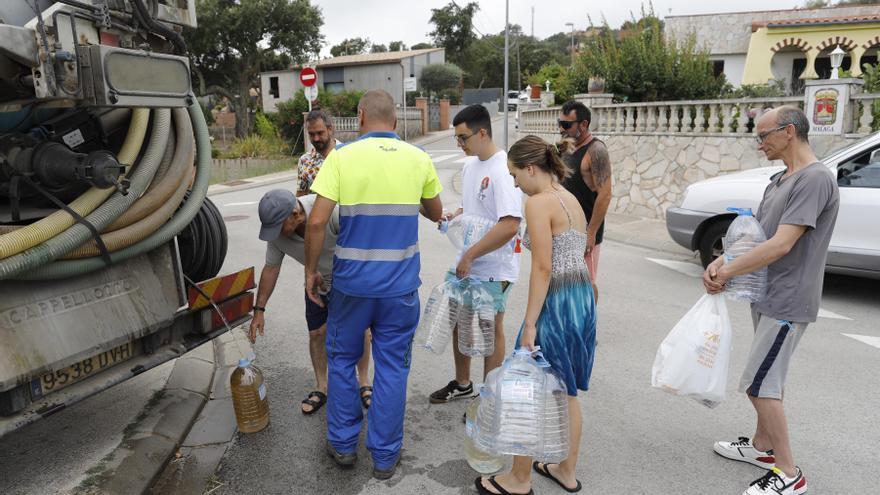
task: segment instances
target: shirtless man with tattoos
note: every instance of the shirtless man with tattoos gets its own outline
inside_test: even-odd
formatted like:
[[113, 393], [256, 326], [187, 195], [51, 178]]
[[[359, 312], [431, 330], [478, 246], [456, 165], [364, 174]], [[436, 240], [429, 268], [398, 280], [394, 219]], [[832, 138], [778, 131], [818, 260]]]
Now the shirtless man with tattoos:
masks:
[[598, 301], [597, 277], [600, 248], [603, 238], [605, 217], [612, 195], [611, 169], [609, 155], [605, 143], [593, 136], [590, 131], [591, 112], [582, 102], [568, 101], [562, 107], [558, 125], [562, 138], [574, 139], [575, 151], [565, 157], [565, 162], [572, 169], [572, 174], [562, 185], [578, 199], [588, 221], [588, 240], [585, 257], [593, 287], [594, 295]]

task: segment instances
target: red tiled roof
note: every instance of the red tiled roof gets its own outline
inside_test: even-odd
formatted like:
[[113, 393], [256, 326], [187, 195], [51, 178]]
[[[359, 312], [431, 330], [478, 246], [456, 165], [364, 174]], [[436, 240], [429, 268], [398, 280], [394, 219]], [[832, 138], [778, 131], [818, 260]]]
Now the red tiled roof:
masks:
[[864, 15], [802, 19], [780, 20], [755, 22], [751, 24], [753, 32], [759, 28], [764, 27], [788, 27], [810, 25], [831, 25], [848, 24], [871, 23], [880, 23], [880, 14], [864, 14]]

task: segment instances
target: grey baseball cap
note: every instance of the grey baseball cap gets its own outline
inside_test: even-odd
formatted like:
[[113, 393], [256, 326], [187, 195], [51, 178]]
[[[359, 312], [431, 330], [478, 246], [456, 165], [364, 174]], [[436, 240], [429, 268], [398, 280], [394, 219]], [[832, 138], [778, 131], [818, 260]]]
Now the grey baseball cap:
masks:
[[266, 241], [274, 241], [280, 236], [283, 222], [289, 217], [294, 210], [297, 202], [296, 198], [293, 192], [283, 189], [274, 189], [266, 193], [260, 201], [258, 209], [260, 220], [262, 224], [259, 235], [259, 239]]

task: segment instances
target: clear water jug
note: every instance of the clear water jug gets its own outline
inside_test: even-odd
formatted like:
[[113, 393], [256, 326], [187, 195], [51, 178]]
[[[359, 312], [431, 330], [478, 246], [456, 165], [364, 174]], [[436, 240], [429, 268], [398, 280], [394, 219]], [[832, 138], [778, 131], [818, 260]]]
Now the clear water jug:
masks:
[[483, 283], [473, 279], [463, 279], [460, 284], [461, 305], [458, 314], [458, 349], [464, 355], [473, 357], [490, 356], [494, 353], [495, 345], [495, 316], [494, 299]]
[[479, 436], [476, 434], [477, 422], [477, 416], [482, 396], [482, 392], [481, 395], [471, 400], [466, 412], [466, 433], [464, 441], [465, 458], [472, 469], [482, 474], [491, 474], [500, 471], [504, 465], [504, 461], [503, 457], [486, 452], [477, 447], [473, 439]]
[[546, 368], [547, 374], [544, 390], [542, 411], [543, 411], [542, 425], [541, 447], [535, 457], [539, 462], [554, 463], [560, 463], [568, 457], [570, 440], [568, 398], [567, 389], [563, 381], [549, 368], [549, 363], [539, 358], [538, 363]]
[[233, 406], [239, 431], [246, 433], [260, 432], [269, 424], [269, 413], [267, 391], [267, 387], [260, 369], [253, 365], [254, 355], [247, 358], [240, 359], [239, 364], [233, 372], [230, 379]]
[[[758, 221], [753, 215], [751, 209], [728, 208], [728, 210], [738, 214], [729, 227], [723, 242], [725, 264], [748, 252], [767, 240], [766, 234]], [[762, 300], [766, 292], [767, 280], [767, 267], [753, 272], [734, 277], [726, 283], [724, 294], [730, 299], [754, 302]]]
[[456, 281], [444, 281], [433, 289], [427, 301], [423, 315], [419, 323], [418, 332], [420, 336], [421, 346], [434, 353], [440, 354], [444, 351], [450, 339], [452, 332], [459, 320], [459, 312], [461, 308], [461, 300], [460, 283]]
[[[445, 231], [450, 241], [460, 254], [482, 239], [498, 222], [477, 215], [467, 214], [462, 214], [448, 221], [445, 226], [441, 224], [440, 230]], [[500, 248], [485, 255], [480, 258], [495, 263], [503, 263], [511, 261], [515, 255], [516, 242], [519, 236], [515, 236], [512, 240]]]

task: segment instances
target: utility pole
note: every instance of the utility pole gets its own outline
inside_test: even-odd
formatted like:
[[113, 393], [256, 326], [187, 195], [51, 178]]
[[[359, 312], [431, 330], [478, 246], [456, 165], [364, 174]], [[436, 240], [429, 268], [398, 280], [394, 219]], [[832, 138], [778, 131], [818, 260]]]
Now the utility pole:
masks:
[[534, 13], [535, 9], [533, 5], [531, 8], [531, 37], [535, 38], [534, 37]]
[[509, 0], [505, 0], [505, 26], [504, 49], [504, 69], [503, 100], [504, 104], [503, 147], [504, 151], [507, 152], [508, 148], [508, 117], [509, 113], [507, 99], [508, 101], [509, 81]]
[[574, 46], [574, 24], [570, 22], [569, 23], [565, 23], [565, 26], [570, 26], [571, 30], [571, 43], [570, 47], [571, 57], [571, 65], [574, 66], [575, 57]]

